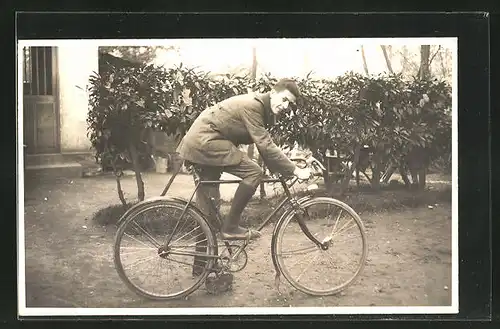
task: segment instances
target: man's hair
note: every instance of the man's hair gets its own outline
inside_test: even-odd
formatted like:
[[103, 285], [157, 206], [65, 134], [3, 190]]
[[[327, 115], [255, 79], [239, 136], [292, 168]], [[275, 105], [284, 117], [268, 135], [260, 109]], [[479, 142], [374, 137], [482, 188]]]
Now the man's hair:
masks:
[[279, 92], [282, 91], [286, 89], [287, 90], [294, 95], [297, 99], [300, 98], [301, 94], [298, 87], [296, 83], [293, 79], [286, 78], [282, 78], [284, 79], [279, 80], [274, 87], [274, 91], [275, 90]]

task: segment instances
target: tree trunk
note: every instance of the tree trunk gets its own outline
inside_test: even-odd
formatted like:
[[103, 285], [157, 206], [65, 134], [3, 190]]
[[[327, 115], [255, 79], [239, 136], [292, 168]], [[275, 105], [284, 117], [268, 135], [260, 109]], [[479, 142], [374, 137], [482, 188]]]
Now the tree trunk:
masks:
[[353, 173], [356, 167], [358, 166], [360, 155], [362, 145], [358, 143], [355, 147], [354, 152], [353, 162], [352, 166], [348, 169], [342, 181], [340, 189], [340, 196], [343, 196], [347, 190], [349, 186], [349, 183], [351, 179]]
[[403, 164], [401, 164], [399, 168], [399, 171], [401, 176], [404, 183], [407, 188], [410, 188], [411, 186], [410, 180], [409, 180], [407, 171], [405, 169]]
[[[253, 47], [252, 50], [252, 62], [251, 75], [251, 79], [254, 80], [256, 79], [257, 61], [256, 51], [256, 47]], [[255, 144], [250, 144], [247, 150], [247, 153], [250, 159], [252, 159], [254, 158], [255, 148]]]
[[392, 67], [391, 62], [389, 58], [387, 53], [386, 46], [382, 45], [379, 47], [381, 47], [386, 63], [388, 70], [391, 74], [394, 74]]
[[381, 182], [382, 182], [385, 184], [389, 183], [389, 181], [392, 176], [396, 170], [398, 168], [391, 162], [389, 162], [388, 166], [387, 166], [385, 171], [381, 178]]
[[114, 176], [116, 177], [117, 189], [119, 198], [123, 205], [124, 206], [128, 205], [127, 204], [126, 200], [125, 200], [123, 191], [121, 185], [121, 179], [119, 175]]
[[419, 78], [422, 80], [426, 80], [430, 78], [430, 68], [429, 64], [430, 56], [430, 45], [422, 45], [421, 48], [421, 54], [420, 71]]
[[127, 205], [126, 199], [125, 199], [121, 184], [121, 176], [123, 175], [123, 171], [122, 173], [121, 169], [119, 173], [116, 166], [117, 157], [117, 155], [113, 160], [112, 164], [114, 173], [116, 178], [117, 190], [119, 198], [122, 203], [123, 207]]
[[379, 157], [374, 156], [374, 165], [372, 168], [372, 174], [371, 185], [374, 190], [379, 190], [380, 188], [380, 176], [382, 164], [380, 160], [381, 159], [376, 159]]
[[144, 185], [144, 183], [142, 179], [141, 170], [139, 162], [139, 156], [135, 145], [131, 144], [129, 148], [135, 174], [138, 192], [138, 199], [139, 201], [143, 201], [145, 196]]
[[425, 190], [426, 184], [426, 176], [427, 170], [424, 166], [418, 173], [418, 189], [421, 190]]
[[251, 77], [253, 80], [256, 79], [257, 61], [256, 51], [256, 47], [253, 47], [252, 50], [252, 62]]
[[369, 74], [369, 72], [366, 59], [365, 55], [364, 48], [365, 47], [361, 46], [361, 52], [363, 63], [363, 67], [366, 75], [368, 76]]

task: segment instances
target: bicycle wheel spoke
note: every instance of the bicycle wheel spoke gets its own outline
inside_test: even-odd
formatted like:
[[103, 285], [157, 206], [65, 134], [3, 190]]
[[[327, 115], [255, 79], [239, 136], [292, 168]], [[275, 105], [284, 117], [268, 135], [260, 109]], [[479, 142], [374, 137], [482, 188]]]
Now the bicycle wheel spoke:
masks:
[[143, 249], [139, 250], [130, 252], [120, 254], [123, 256], [128, 256], [135, 255], [139, 253], [144, 252], [144, 250]]
[[[154, 232], [153, 226], [152, 225], [151, 220], [148, 220], [148, 222], [147, 220], [145, 224], [148, 228], [149, 226], [150, 231], [153, 232]], [[156, 216], [157, 211], [156, 209], [155, 214]]]
[[[198, 234], [192, 238], [186, 241], [187, 242], [192, 242], [190, 241], [194, 240], [193, 243], [195, 244], [205, 241], [207, 241], [207, 239], [205, 239], [197, 241], [196, 239], [199, 237], [203, 236], [205, 234], [201, 233], [199, 234]], [[174, 242], [176, 242], [175, 240]], [[171, 243], [172, 245], [172, 242]]]
[[[158, 200], [137, 209], [125, 218], [118, 229], [115, 242], [114, 255], [115, 264], [120, 277], [132, 291], [143, 297], [160, 300], [174, 299], [189, 295], [203, 283], [215, 259], [216, 242], [213, 234], [205, 219], [179, 201], [167, 200]], [[172, 241], [171, 249], [158, 243], [168, 239]], [[194, 268], [200, 274], [193, 277]]]
[[311, 252], [312, 252], [318, 249], [318, 247], [314, 245], [315, 246], [307, 247], [303, 248], [294, 250], [293, 251], [283, 252], [279, 255], [288, 255], [293, 253], [296, 254], [305, 254]]
[[315, 261], [316, 261], [320, 254], [318, 253], [314, 258], [310, 260], [308, 264], [305, 268], [299, 275], [296, 280], [298, 282], [299, 282], [302, 275], [309, 269], [310, 269], [310, 265]]
[[331, 234], [332, 236], [337, 226], [340, 219], [342, 213], [342, 209], [341, 208], [337, 217], [333, 228], [332, 229]]
[[144, 246], [152, 249], [152, 247], [147, 245], [147, 244], [142, 241], [139, 240], [126, 233], [124, 233], [124, 235], [137, 242]]
[[157, 247], [161, 246], [160, 245], [159, 242], [155, 239], [145, 230], [138, 224], [134, 222], [134, 226], [139, 228], [146, 236], [150, 242], [151, 242]]
[[199, 243], [205, 242], [209, 241], [206, 239], [204, 239], [199, 241], [192, 243], [194, 244], [184, 245], [177, 245], [175, 248], [175, 249], [172, 248], [171, 250], [178, 250], [176, 251], [184, 250], [188, 248], [194, 247]]
[[155, 256], [150, 256], [146, 258], [139, 260], [131, 264], [129, 264], [126, 268], [134, 267], [146, 262], [150, 260], [153, 260], [154, 258], [158, 258], [158, 255], [153, 255]]
[[189, 232], [185, 234], [184, 235], [173, 242], [169, 242], [172, 244], [175, 244], [175, 242], [179, 241], [179, 240], [188, 235], [194, 231], [198, 229], [199, 228], [195, 228], [193, 229]]
[[355, 224], [351, 226], [346, 229], [344, 229], [346, 225], [347, 225], [354, 220], [352, 218], [351, 220], [342, 226], [332, 237], [333, 238], [344, 232], [345, 232], [354, 227], [357, 227], [356, 222]]
[[123, 246], [119, 249], [126, 250], [130, 249], [137, 250], [156, 250], [156, 248], [148, 247], [127, 247]]
[[304, 239], [308, 240], [302, 231], [296, 229], [293, 210], [290, 211], [279, 225], [276, 238], [272, 246], [279, 270], [291, 285], [297, 289], [308, 294], [319, 296], [335, 294], [349, 286], [356, 279], [364, 265], [367, 250], [366, 246], [364, 229], [358, 215], [346, 205], [338, 200], [324, 197], [319, 197], [304, 201], [301, 206], [309, 216], [311, 220], [308, 224], [308, 228], [313, 236], [323, 243], [321, 248], [315, 247], [310, 249], [316, 250], [318, 254], [310, 255], [308, 246], [300, 244]]
[[351, 241], [355, 239], [355, 237], [349, 237], [347, 238], [346, 238], [342, 240], [337, 240], [339, 239], [334, 240], [336, 246], [337, 245], [340, 243]]
[[333, 268], [334, 264], [336, 264], [336, 262], [333, 258], [332, 255], [331, 255], [328, 253], [326, 253], [331, 265], [332, 265]]
[[171, 235], [170, 239], [164, 241], [164, 244], [166, 244], [168, 240], [168, 244], [169, 244], [173, 243], [171, 241], [173, 237], [177, 231], [182, 231], [184, 228], [187, 222], [187, 218], [185, 216], [183, 219], [183, 223], [181, 228], [179, 230], [178, 225], [179, 223], [176, 224], [176, 228], [172, 231], [172, 235]]

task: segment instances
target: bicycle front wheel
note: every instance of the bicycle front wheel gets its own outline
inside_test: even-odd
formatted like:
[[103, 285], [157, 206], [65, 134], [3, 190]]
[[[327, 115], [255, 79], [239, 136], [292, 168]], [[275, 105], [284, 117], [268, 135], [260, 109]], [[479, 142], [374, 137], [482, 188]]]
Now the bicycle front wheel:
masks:
[[317, 197], [304, 202], [300, 205], [305, 211], [304, 221], [311, 234], [319, 241], [327, 245], [325, 249], [319, 247], [306, 236], [300, 227], [294, 211], [290, 210], [278, 224], [276, 236], [273, 240], [272, 249], [273, 257], [278, 268], [289, 283], [295, 288], [305, 293], [316, 296], [323, 296], [336, 294], [343, 290], [353, 283], [364, 267], [367, 255], [367, 246], [365, 228], [358, 214], [346, 204], [333, 198]]
[[158, 300], [167, 300], [185, 297], [195, 291], [205, 280], [215, 262], [216, 248], [216, 242], [215, 237], [205, 219], [192, 209], [188, 208], [185, 214], [180, 218], [186, 204], [171, 200], [156, 200], [139, 207], [123, 219], [116, 233], [114, 249], [114, 258], [115, 266], [120, 277], [127, 287], [142, 297]]

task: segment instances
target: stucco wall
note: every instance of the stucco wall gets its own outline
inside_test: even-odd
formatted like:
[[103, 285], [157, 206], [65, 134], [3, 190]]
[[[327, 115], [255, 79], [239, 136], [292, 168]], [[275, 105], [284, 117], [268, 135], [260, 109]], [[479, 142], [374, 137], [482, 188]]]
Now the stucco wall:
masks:
[[71, 44], [58, 47], [58, 63], [59, 95], [61, 152], [89, 152], [91, 143], [87, 137], [87, 130], [86, 121], [88, 109], [88, 99], [85, 90], [89, 77], [93, 71], [98, 71], [98, 47], [85, 45]]

